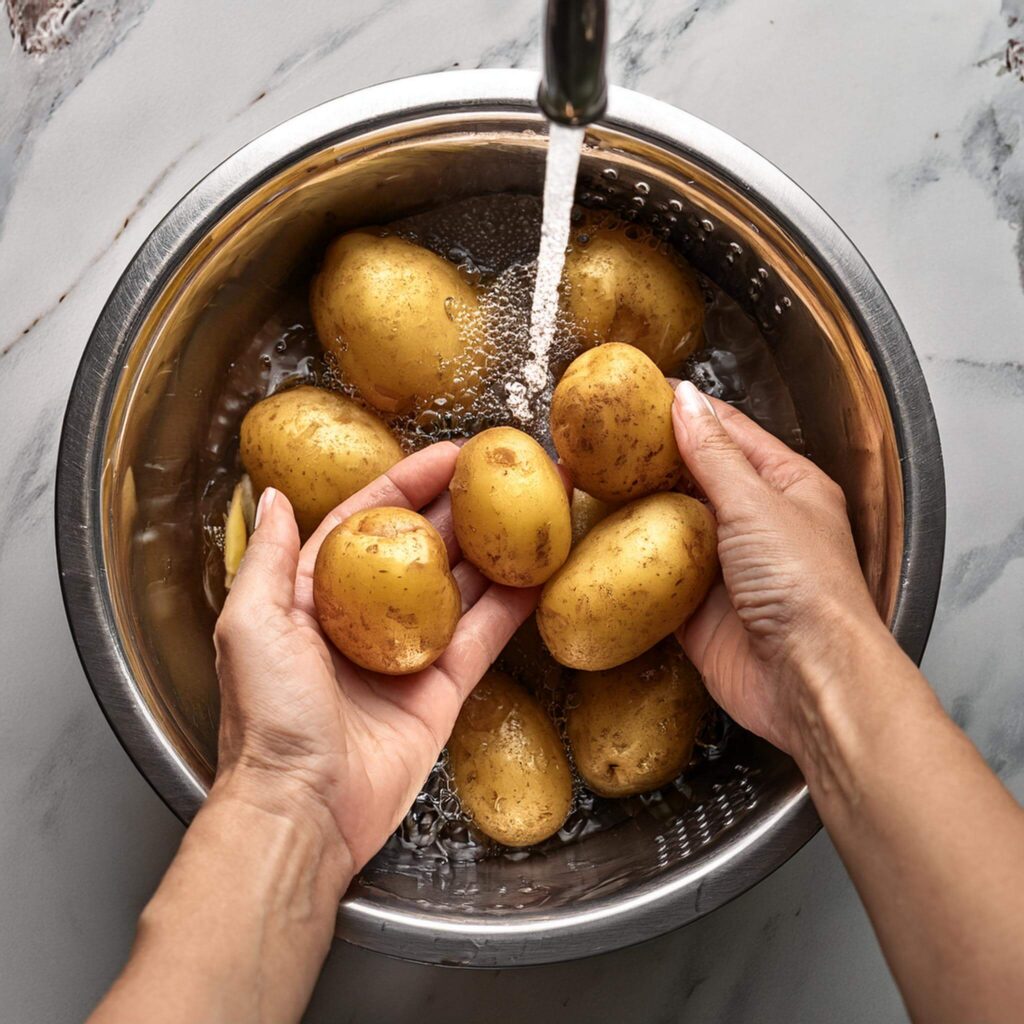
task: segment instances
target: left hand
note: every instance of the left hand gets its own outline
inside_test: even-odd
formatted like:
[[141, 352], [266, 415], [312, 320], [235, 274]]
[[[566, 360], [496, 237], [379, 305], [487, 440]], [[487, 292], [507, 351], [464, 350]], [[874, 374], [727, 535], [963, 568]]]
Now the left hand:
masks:
[[[327, 813], [357, 871], [381, 847], [411, 805], [447, 739], [464, 700], [535, 605], [540, 588], [514, 589], [491, 583], [460, 556], [454, 540], [446, 491], [459, 449], [455, 444], [442, 441], [407, 458], [334, 510], [302, 547], [291, 506], [283, 493], [267, 490], [261, 499], [257, 526], [214, 632], [222, 700], [217, 783], [285, 815]], [[324, 637], [315, 614], [312, 576], [318, 549], [331, 529], [357, 511], [374, 506], [401, 506], [418, 510], [431, 503], [425, 512], [444, 537], [463, 600], [463, 617], [447, 650], [433, 665], [415, 675], [393, 678], [365, 670], [347, 660]]]

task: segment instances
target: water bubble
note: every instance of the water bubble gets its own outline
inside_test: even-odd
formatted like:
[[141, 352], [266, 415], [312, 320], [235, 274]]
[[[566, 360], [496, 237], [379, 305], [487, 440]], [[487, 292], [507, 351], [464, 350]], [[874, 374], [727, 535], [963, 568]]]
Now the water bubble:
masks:
[[645, 196], [650, 193], [650, 185], [644, 181], [637, 181], [634, 186], [635, 191]]

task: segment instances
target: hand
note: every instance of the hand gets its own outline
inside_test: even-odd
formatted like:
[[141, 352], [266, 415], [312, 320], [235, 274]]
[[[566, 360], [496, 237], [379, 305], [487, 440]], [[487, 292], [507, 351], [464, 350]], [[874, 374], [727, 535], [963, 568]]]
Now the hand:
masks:
[[701, 394], [690, 382], [678, 386], [672, 413], [676, 440], [687, 467], [714, 507], [718, 522], [718, 546], [723, 578], [678, 635], [685, 651], [703, 675], [711, 693], [738, 723], [796, 757], [802, 744], [800, 703], [805, 680], [828, 673], [847, 644], [891, 641], [873, 606], [858, 561], [841, 489], [818, 468], [729, 405]]
[[[216, 627], [217, 666], [222, 692], [218, 777], [257, 800], [316, 813], [325, 808], [357, 871], [383, 844], [412, 803], [448, 737], [463, 701], [537, 602], [538, 588], [514, 589], [489, 583], [469, 562], [460, 561], [451, 526], [447, 490], [459, 448], [444, 441], [412, 455], [334, 510], [301, 549], [292, 508], [283, 493], [267, 490], [262, 497], [253, 536]], [[401, 506], [420, 510], [432, 502], [424, 512], [445, 538], [453, 571], [462, 594], [464, 615], [447, 650], [432, 666], [415, 675], [393, 678], [366, 671], [349, 662], [324, 638], [314, 611], [312, 575], [319, 546], [333, 527], [357, 511], [374, 506]]]

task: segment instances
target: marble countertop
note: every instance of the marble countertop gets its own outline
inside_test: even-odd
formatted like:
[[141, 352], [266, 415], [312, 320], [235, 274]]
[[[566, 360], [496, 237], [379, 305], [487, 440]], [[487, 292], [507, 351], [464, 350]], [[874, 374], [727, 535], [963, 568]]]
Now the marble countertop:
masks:
[[[70, 640], [59, 592], [52, 531], [54, 470], [63, 407], [89, 331], [117, 277], [162, 214], [203, 174], [253, 136], [321, 100], [392, 77], [457, 67], [536, 67], [541, 0], [372, 0], [228, 3], [199, 0], [6, 0], [9, 39], [0, 54], [0, 623], [0, 1017], [23, 1024], [79, 1021], [104, 990], [127, 955], [136, 916], [177, 847], [182, 828], [129, 763], [91, 695]], [[611, 80], [683, 107], [752, 145], [797, 180], [846, 229], [887, 287], [919, 353], [938, 416], [945, 454], [949, 516], [944, 585], [924, 669], [947, 707], [1018, 796], [1024, 793], [1024, 47], [1024, 0], [854, 0], [613, 0]], [[636, 948], [578, 963], [516, 971], [456, 971], [414, 966], [337, 945], [308, 1014], [311, 1022], [492, 1020], [663, 1021], [901, 1021], [905, 1014], [858, 899], [828, 838], [822, 834], [756, 889], [686, 929]]]

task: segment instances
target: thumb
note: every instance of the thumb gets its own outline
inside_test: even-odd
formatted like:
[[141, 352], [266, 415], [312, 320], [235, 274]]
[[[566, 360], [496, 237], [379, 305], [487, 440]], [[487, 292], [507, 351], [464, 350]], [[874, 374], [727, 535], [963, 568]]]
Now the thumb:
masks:
[[290, 612], [294, 603], [294, 593], [300, 546], [298, 529], [292, 508], [286, 496], [275, 488], [266, 488], [261, 495], [256, 513], [256, 524], [226, 603], [249, 609], [268, 604]]
[[707, 398], [689, 381], [683, 381], [676, 390], [672, 410], [672, 419], [675, 438], [684, 463], [719, 514], [728, 508], [730, 503], [763, 489], [765, 485], [755, 469], [722, 425]]

